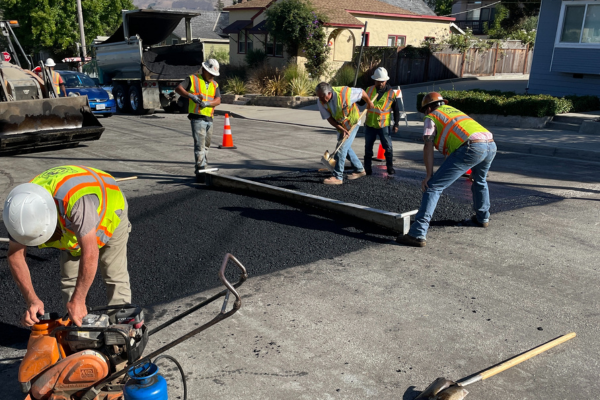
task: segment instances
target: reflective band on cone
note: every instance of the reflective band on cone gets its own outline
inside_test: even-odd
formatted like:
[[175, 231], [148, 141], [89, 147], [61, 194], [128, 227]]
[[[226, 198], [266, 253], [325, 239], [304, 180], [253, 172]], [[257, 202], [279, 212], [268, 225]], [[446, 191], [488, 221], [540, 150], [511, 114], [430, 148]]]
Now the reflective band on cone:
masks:
[[385, 161], [385, 151], [380, 142], [379, 147], [377, 157], [373, 158], [373, 160], [382, 162]]
[[232, 136], [230, 123], [229, 116], [228, 114], [225, 114], [225, 121], [222, 145], [218, 145], [220, 149], [236, 149], [237, 147], [233, 145], [233, 140]]

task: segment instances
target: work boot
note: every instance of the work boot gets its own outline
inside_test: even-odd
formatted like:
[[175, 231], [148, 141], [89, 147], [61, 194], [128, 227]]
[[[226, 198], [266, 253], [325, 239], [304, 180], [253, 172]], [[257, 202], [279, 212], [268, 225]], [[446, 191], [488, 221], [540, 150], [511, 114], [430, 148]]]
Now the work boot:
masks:
[[372, 170], [369, 166], [369, 168], [365, 167], [364, 170], [367, 176], [368, 174], [369, 176], [372, 175]]
[[484, 222], [482, 223], [478, 221], [476, 215], [473, 215], [471, 218], [472, 224], [473, 222], [476, 226], [484, 228], [488, 228], [489, 224], [489, 222]]
[[324, 184], [329, 185], [342, 185], [343, 183], [343, 181], [336, 178], [332, 176], [333, 177], [328, 178], [323, 181]]
[[387, 166], [387, 173], [390, 175], [392, 175], [396, 173], [394, 168], [392, 167], [394, 166]]
[[366, 175], [372, 175], [372, 157], [369, 157], [365, 156], [363, 166], [364, 166], [364, 170], [366, 173]]
[[368, 174], [366, 172], [363, 168], [363, 171], [359, 172], [355, 172], [355, 173], [349, 175], [348, 178], [350, 180], [354, 180], [364, 176]]
[[401, 244], [414, 247], [425, 247], [426, 245], [426, 240], [424, 239], [417, 239], [407, 234], [405, 235], [400, 235], [396, 238], [396, 242], [400, 244]]

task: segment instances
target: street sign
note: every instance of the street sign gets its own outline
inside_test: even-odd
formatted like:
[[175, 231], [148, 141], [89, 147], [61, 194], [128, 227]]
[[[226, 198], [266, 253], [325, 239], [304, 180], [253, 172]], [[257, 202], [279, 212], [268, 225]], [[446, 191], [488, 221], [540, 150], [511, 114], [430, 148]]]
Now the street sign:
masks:
[[9, 53], [7, 52], [2, 52], [3, 60], [4, 61], [9, 62], [11, 61], [11, 57]]

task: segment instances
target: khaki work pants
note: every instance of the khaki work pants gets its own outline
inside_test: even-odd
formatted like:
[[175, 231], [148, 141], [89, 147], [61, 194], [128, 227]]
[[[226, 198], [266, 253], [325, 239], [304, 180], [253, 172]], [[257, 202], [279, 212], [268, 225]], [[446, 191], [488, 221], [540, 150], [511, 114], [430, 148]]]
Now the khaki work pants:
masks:
[[[131, 304], [131, 294], [128, 270], [127, 269], [127, 244], [131, 227], [127, 214], [128, 208], [126, 204], [122, 214], [119, 226], [117, 227], [108, 243], [99, 250], [99, 268], [106, 286], [108, 305], [125, 304]], [[61, 288], [63, 304], [66, 310], [66, 305], [70, 300], [75, 288], [79, 270], [79, 263], [80, 257], [73, 256], [67, 251], [61, 251], [60, 259], [61, 277]]]

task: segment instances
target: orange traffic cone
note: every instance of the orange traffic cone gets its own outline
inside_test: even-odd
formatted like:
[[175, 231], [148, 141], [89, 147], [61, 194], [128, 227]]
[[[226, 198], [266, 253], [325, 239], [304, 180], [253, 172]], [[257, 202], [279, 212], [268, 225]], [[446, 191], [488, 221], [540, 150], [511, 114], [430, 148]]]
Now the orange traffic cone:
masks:
[[230, 123], [229, 116], [228, 114], [225, 114], [225, 121], [222, 145], [218, 145], [220, 149], [235, 149], [238, 147], [234, 146], [232, 136]]
[[379, 147], [377, 157], [373, 158], [374, 161], [378, 161], [382, 162], [385, 161], [385, 151], [380, 142]]

